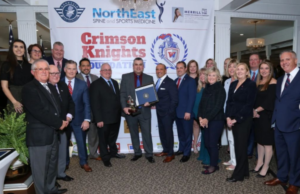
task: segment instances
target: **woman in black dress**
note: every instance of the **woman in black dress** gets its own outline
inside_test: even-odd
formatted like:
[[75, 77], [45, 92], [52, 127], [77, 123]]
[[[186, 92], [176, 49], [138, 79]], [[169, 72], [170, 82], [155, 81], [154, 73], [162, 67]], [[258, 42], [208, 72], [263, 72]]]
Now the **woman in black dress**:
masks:
[[25, 43], [21, 40], [16, 39], [11, 45], [9, 49], [7, 59], [4, 63], [1, 70], [1, 85], [4, 93], [8, 99], [8, 102], [13, 109], [18, 113], [22, 113], [23, 111], [21, 95], [21, 92], [24, 85], [33, 79], [31, 72], [31, 66], [28, 62], [26, 55], [26, 47]]
[[275, 102], [276, 92], [276, 81], [273, 77], [273, 66], [269, 61], [265, 61], [260, 64], [259, 68], [259, 72], [256, 83], [258, 91], [255, 103], [253, 112], [254, 118], [254, 129], [256, 141], [257, 142], [258, 158], [256, 167], [251, 171], [255, 173], [259, 172], [256, 177], [261, 178], [265, 177], [267, 173], [269, 168], [269, 164], [273, 154], [273, 149], [272, 145], [274, 145], [274, 131], [271, 127], [271, 120]]

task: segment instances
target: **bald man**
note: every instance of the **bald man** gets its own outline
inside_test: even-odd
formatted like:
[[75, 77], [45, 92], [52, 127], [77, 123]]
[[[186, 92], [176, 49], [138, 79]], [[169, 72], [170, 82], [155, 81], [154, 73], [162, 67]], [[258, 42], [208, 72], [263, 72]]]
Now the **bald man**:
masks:
[[120, 94], [118, 82], [115, 80], [111, 79], [112, 71], [110, 66], [108, 63], [104, 63], [101, 67], [100, 73], [101, 77], [92, 83], [90, 89], [90, 98], [92, 113], [94, 117], [94, 120], [97, 124], [99, 140], [100, 154], [103, 162], [106, 167], [111, 167], [112, 165], [110, 161], [111, 158], [125, 158], [125, 155], [118, 154], [118, 150], [116, 145], [116, 141], [118, 136], [120, 124], [121, 115], [121, 111]]

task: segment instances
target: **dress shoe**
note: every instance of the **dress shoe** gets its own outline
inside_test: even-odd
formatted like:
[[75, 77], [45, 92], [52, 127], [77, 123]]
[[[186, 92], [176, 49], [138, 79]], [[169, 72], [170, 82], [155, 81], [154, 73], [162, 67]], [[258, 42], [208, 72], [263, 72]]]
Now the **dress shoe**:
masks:
[[211, 168], [212, 168], [214, 169], [210, 171], [210, 167], [205, 170], [201, 172], [203, 173], [201, 174], [209, 175], [207, 174], [211, 174], [217, 171], [218, 169], [219, 171], [219, 167], [217, 166], [215, 167], [211, 166]]
[[294, 186], [295, 185], [290, 185], [286, 191], [286, 194], [297, 194], [298, 192], [298, 187]]
[[111, 156], [113, 158], [115, 158], [122, 159], [126, 157], [124, 154], [116, 154]]
[[146, 157], [147, 160], [151, 163], [155, 163], [155, 161], [153, 157]]
[[263, 183], [266, 185], [271, 186], [282, 185], [286, 185], [287, 183], [282, 182], [277, 178], [273, 178], [275, 179], [272, 179]]
[[85, 164], [80, 167], [85, 170], [87, 172], [92, 172], [92, 170], [89, 166], [88, 164]]
[[154, 156], [160, 157], [165, 156], [169, 155], [168, 154], [168, 153], [161, 152], [161, 153], [154, 154]]
[[67, 189], [58, 189], [57, 194], [62, 194], [67, 192]]
[[234, 182], [241, 181], [242, 182], [244, 180], [240, 180], [230, 177], [232, 178], [227, 178], [226, 181], [229, 182]]
[[99, 156], [96, 158], [89, 158], [93, 160], [101, 161], [103, 159]]
[[175, 151], [175, 155], [182, 155], [183, 153], [183, 151], [179, 151], [179, 149], [176, 153]]
[[257, 173], [260, 171], [261, 171], [261, 170], [263, 166], [263, 164], [259, 169], [257, 172], [255, 169], [253, 169], [248, 172]]
[[171, 160], [175, 159], [175, 155], [171, 155], [173, 156], [167, 156], [163, 161], [163, 163], [167, 163], [173, 161]]
[[133, 161], [137, 161], [138, 159], [142, 157], [142, 155], [134, 155], [134, 157], [130, 160]]
[[188, 161], [190, 157], [188, 156], [183, 156], [180, 160], [181, 163], [187, 162]]
[[75, 179], [67, 175], [64, 177], [57, 177], [57, 180], [70, 181], [71, 181]]
[[61, 188], [61, 186], [56, 180], [55, 185], [56, 187]]
[[112, 167], [112, 165], [110, 161], [103, 161], [104, 165], [104, 166], [108, 167]]

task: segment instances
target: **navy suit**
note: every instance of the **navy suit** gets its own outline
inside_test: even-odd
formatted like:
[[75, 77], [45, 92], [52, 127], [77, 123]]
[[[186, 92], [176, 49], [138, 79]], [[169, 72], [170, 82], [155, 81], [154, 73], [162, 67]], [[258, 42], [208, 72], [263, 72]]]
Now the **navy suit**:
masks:
[[[65, 65], [65, 64], [67, 61], [67, 59], [63, 58], [61, 66], [61, 73], [60, 80], [63, 81], [64, 81], [65, 75], [64, 69]], [[50, 65], [55, 65], [54, 61], [52, 56], [48, 56], [50, 57], [46, 57], [45, 59], [49, 64]]]
[[[90, 120], [91, 118], [91, 113], [90, 104], [89, 93], [87, 85], [85, 82], [77, 78], [74, 78], [75, 81], [73, 91], [72, 98], [75, 104], [75, 115], [70, 124], [70, 127], [74, 134], [75, 135], [78, 152], [80, 160], [80, 165], [88, 164], [87, 163], [87, 158], [86, 139], [86, 132], [82, 130], [81, 126], [83, 122], [85, 119]], [[69, 157], [67, 160], [67, 166], [69, 163]]]
[[[176, 122], [178, 134], [179, 142], [179, 151], [182, 151], [184, 156], [190, 156], [191, 150], [192, 141], [193, 123], [194, 114], [193, 113], [193, 108], [196, 96], [196, 85], [195, 80], [188, 75], [186, 74], [183, 78], [180, 85], [178, 89], [178, 105], [176, 109]], [[190, 120], [185, 120], [184, 117], [185, 113], [190, 113]], [[175, 83], [177, 83], [178, 79], [179, 78], [175, 79]]]
[[168, 156], [172, 156], [174, 153], [173, 147], [174, 145], [173, 124], [174, 120], [176, 116], [176, 109], [178, 102], [178, 93], [175, 82], [170, 78], [167, 75], [160, 85], [157, 91], [157, 93], [159, 101], [156, 105], [156, 110], [158, 122], [159, 132], [160, 138], [164, 153], [168, 153]]
[[275, 107], [272, 118], [272, 123], [275, 123], [275, 141], [276, 151], [278, 163], [278, 167], [277, 176], [280, 181], [285, 182], [289, 180], [289, 184], [295, 186], [300, 187], [300, 154], [299, 150], [300, 146], [300, 92], [299, 84], [300, 80], [300, 72], [299, 70], [288, 87], [281, 92], [281, 88], [284, 76], [280, 77], [277, 82]]

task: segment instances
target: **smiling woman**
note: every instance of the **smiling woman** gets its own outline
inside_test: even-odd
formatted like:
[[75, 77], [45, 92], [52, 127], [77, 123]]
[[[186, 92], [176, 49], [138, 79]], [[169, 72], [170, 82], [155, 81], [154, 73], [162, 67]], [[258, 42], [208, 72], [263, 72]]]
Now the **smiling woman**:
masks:
[[17, 39], [11, 45], [8, 52], [7, 59], [4, 63], [1, 69], [1, 83], [2, 89], [4, 93], [9, 100], [10, 107], [11, 105], [17, 113], [23, 113], [23, 108], [21, 94], [22, 89], [24, 85], [33, 79], [31, 72], [31, 65], [28, 63], [26, 55], [26, 47], [25, 43], [21, 40]]

